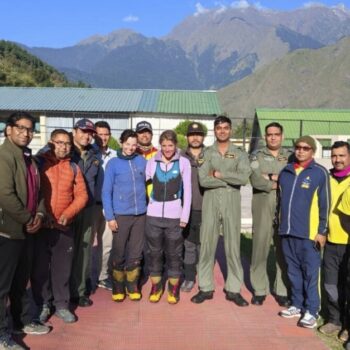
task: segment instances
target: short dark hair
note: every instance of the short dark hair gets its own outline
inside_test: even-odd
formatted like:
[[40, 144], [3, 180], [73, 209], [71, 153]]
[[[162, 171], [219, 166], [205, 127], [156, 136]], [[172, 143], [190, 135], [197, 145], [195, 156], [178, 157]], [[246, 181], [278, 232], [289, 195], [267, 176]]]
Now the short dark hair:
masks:
[[109, 123], [105, 121], [99, 121], [95, 123], [95, 128], [99, 127], [100, 128], [105, 128], [109, 130], [110, 133], [111, 131], [111, 129]]
[[7, 135], [6, 127], [10, 126], [12, 127], [16, 125], [17, 121], [24, 119], [26, 119], [32, 122], [32, 126], [34, 130], [35, 129], [36, 121], [34, 117], [30, 114], [28, 112], [22, 111], [18, 111], [13, 113], [7, 118], [4, 133], [6, 137]]
[[163, 131], [159, 138], [159, 144], [160, 144], [165, 140], [173, 142], [176, 146], [178, 142], [176, 133], [172, 130], [166, 130], [164, 131]]
[[265, 135], [267, 132], [268, 128], [273, 127], [279, 128], [282, 134], [283, 132], [283, 127], [280, 123], [276, 122], [273, 122], [269, 123], [269, 124], [265, 126]]
[[344, 141], [336, 141], [336, 143], [335, 141], [331, 147], [331, 150], [343, 147], [346, 147], [349, 154], [350, 152], [350, 144], [348, 142]]
[[134, 130], [130, 129], [127, 129], [123, 131], [121, 135], [119, 140], [121, 144], [127, 141], [127, 139], [131, 137], [132, 138], [136, 138], [137, 140], [137, 134]]
[[72, 135], [72, 134], [66, 130], [64, 129], [55, 129], [51, 132], [50, 137], [50, 139], [52, 139], [56, 137], [57, 135], [62, 134], [69, 136], [71, 139]]
[[232, 128], [232, 123], [231, 119], [223, 115], [219, 115], [221, 116], [217, 116], [214, 121], [214, 128], [219, 124], [224, 123], [228, 123]]

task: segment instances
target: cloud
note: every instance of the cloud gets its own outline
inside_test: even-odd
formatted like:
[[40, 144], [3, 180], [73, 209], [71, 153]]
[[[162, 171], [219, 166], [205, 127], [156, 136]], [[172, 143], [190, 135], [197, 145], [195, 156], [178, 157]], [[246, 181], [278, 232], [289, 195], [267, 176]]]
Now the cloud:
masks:
[[206, 13], [210, 11], [209, 9], [204, 7], [199, 1], [198, 4], [197, 2], [195, 6], [196, 8], [196, 13], [195, 11], [194, 16], [198, 16], [202, 14]]
[[217, 8], [215, 13], [218, 14], [225, 12], [227, 8], [224, 4], [218, 3], [215, 4], [219, 7]]
[[325, 7], [327, 6], [322, 3], [318, 2], [311, 2], [313, 1], [305, 3], [303, 5], [304, 8], [319, 7]]
[[233, 8], [240, 9], [245, 9], [249, 7], [250, 7], [250, 5], [248, 1], [244, 0], [238, 0], [240, 1], [235, 1], [231, 3], [231, 7]]
[[139, 17], [133, 15], [129, 15], [123, 18], [124, 23], [125, 22], [137, 22], [139, 21]]

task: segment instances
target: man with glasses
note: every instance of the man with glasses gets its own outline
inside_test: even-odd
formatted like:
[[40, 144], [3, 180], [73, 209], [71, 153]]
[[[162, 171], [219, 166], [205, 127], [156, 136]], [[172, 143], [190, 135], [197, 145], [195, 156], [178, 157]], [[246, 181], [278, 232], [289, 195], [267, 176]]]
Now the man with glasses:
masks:
[[71, 294], [71, 299], [73, 303], [77, 304], [81, 307], [89, 307], [94, 303], [89, 297], [92, 290], [91, 279], [91, 267], [92, 229], [92, 224], [95, 202], [95, 190], [97, 178], [100, 168], [100, 162], [97, 151], [91, 144], [93, 136], [96, 132], [94, 124], [91, 120], [84, 118], [76, 122], [73, 129], [73, 146], [72, 161], [78, 165], [84, 177], [88, 194], [88, 201], [86, 206], [78, 215], [74, 221], [73, 225], [74, 235], [74, 253], [71, 278], [70, 282]]
[[47, 334], [51, 328], [32, 321], [31, 302], [26, 290], [30, 275], [32, 263], [32, 238], [41, 226], [45, 210], [43, 200], [39, 199], [39, 173], [31, 154], [31, 150], [27, 147], [33, 139], [35, 124], [35, 119], [29, 114], [25, 112], [16, 112], [11, 115], [6, 122], [5, 133], [6, 139], [0, 147], [0, 252], [0, 349], [24, 350], [24, 348], [16, 343], [12, 338], [8, 329], [7, 308], [7, 301], [10, 300], [10, 311], [13, 321], [14, 333], [38, 334]]
[[297, 317], [299, 326], [310, 328], [316, 327], [320, 301], [318, 290], [319, 272], [321, 257], [320, 251], [325, 244], [328, 231], [328, 222], [330, 203], [329, 175], [326, 169], [315, 162], [313, 158], [316, 151], [316, 142], [311, 136], [303, 136], [295, 141], [295, 162], [288, 164], [281, 172], [279, 177], [280, 195], [280, 222], [279, 233], [281, 237], [283, 253], [287, 264], [287, 271], [291, 286], [291, 298], [292, 306], [280, 312], [280, 316], [287, 318]]
[[96, 187], [96, 204], [94, 217], [93, 230], [94, 240], [93, 255], [96, 260], [97, 286], [108, 290], [112, 290], [110, 258], [112, 248], [113, 234], [106, 221], [104, 216], [101, 196], [105, 170], [108, 162], [117, 155], [115, 150], [111, 149], [108, 145], [111, 135], [110, 125], [105, 121], [99, 121], [95, 123], [96, 134], [94, 146], [97, 151], [97, 154], [101, 163], [101, 168], [98, 175]]
[[37, 155], [40, 172], [41, 183], [47, 214], [43, 228], [35, 237], [35, 252], [31, 283], [34, 299], [39, 309], [39, 318], [40, 322], [46, 322], [50, 316], [52, 305], [55, 309], [55, 315], [66, 323], [72, 323], [76, 321], [74, 314], [69, 309], [69, 302], [70, 298], [69, 283], [73, 256], [74, 236], [71, 225], [75, 217], [86, 205], [88, 198], [84, 178], [78, 166], [70, 160], [72, 145], [71, 135], [65, 130], [56, 128], [52, 133], [47, 148]]
[[270, 291], [269, 279], [267, 273], [267, 261], [271, 246], [272, 239], [275, 247], [276, 276], [273, 290], [277, 303], [281, 306], [285, 307], [290, 306], [287, 294], [287, 288], [288, 278], [286, 275], [286, 268], [281, 249], [280, 239], [277, 232], [276, 214], [277, 198], [278, 178], [280, 172], [288, 162], [292, 152], [282, 148], [283, 134], [283, 126], [276, 122], [272, 122], [265, 127], [265, 138], [266, 146], [252, 153], [251, 157], [251, 162], [252, 174], [250, 178], [253, 189], [252, 208], [253, 221], [252, 252], [252, 260], [250, 270], [250, 277], [254, 292], [251, 302], [254, 305], [262, 305]]

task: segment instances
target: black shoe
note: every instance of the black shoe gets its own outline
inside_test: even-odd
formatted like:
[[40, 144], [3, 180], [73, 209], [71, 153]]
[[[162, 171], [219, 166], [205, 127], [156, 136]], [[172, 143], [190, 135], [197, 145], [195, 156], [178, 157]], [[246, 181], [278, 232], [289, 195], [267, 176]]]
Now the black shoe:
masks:
[[191, 298], [191, 302], [195, 303], [197, 304], [202, 303], [206, 300], [214, 299], [213, 298], [213, 292], [211, 291], [207, 292], [201, 291], [199, 291], [196, 295]]
[[254, 295], [251, 300], [251, 304], [258, 306], [259, 306], [263, 305], [264, 301], [265, 301], [266, 297], [265, 295], [257, 296]]
[[244, 307], [249, 305], [249, 303], [242, 297], [240, 293], [235, 293], [227, 291], [224, 290], [224, 291], [226, 295], [226, 300], [234, 302], [237, 306]]
[[283, 307], [287, 307], [287, 308], [291, 306], [292, 305], [290, 300], [289, 300], [287, 296], [281, 296], [277, 295], [276, 294], [275, 299], [279, 306]]
[[93, 303], [93, 301], [87, 296], [82, 296], [84, 297], [79, 297], [78, 304], [78, 306], [83, 307], [88, 307], [92, 305]]

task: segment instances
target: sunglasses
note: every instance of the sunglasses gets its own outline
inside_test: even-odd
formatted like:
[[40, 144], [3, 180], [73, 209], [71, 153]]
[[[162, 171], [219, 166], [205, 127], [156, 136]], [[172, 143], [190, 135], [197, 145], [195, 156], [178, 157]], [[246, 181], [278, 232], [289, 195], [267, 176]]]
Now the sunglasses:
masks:
[[311, 148], [313, 147], [305, 146], [295, 146], [295, 150], [299, 151], [303, 150], [303, 151], [307, 152], [313, 149]]

